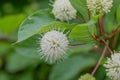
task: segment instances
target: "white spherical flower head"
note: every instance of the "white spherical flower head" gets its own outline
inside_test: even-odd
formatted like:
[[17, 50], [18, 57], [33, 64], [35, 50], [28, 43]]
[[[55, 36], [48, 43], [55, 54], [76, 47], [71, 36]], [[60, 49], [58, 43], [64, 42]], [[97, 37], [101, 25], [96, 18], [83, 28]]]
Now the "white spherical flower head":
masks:
[[110, 12], [110, 10], [112, 6], [113, 0], [87, 0], [87, 5], [89, 10], [95, 14], [99, 14], [102, 15], [106, 13]]
[[46, 33], [45, 34], [40, 41], [41, 53], [40, 54], [42, 58], [43, 59], [47, 62], [52, 64], [53, 63], [58, 62], [58, 61], [63, 59], [67, 57], [66, 51], [68, 48], [69, 41], [68, 40], [65, 34], [62, 33], [64, 32], [55, 31], [57, 30], [53, 30], [51, 31], [50, 31]]
[[115, 54], [111, 55], [111, 58], [108, 58], [106, 64], [104, 64], [104, 68], [105, 67], [107, 72], [107, 76], [111, 78], [111, 80], [120, 80], [120, 53], [113, 53]]
[[63, 21], [68, 21], [73, 19], [76, 18], [76, 13], [77, 13], [76, 9], [72, 6], [69, 0], [55, 0], [54, 5], [53, 3], [53, 8], [52, 13], [54, 14], [55, 18], [60, 20]]

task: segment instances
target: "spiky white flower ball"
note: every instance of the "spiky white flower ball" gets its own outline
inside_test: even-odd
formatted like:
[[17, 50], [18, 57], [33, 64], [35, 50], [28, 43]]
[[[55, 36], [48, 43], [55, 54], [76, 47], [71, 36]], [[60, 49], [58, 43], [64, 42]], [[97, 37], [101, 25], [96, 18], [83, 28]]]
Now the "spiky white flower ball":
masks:
[[55, 0], [54, 5], [53, 3], [53, 8], [52, 13], [54, 14], [55, 18], [60, 20], [63, 21], [68, 21], [73, 19], [76, 18], [76, 13], [77, 13], [76, 9], [72, 6], [69, 0]]
[[107, 77], [108, 75], [111, 79], [112, 80], [120, 80], [120, 53], [113, 53], [115, 54], [111, 55], [111, 58], [108, 58], [106, 63], [104, 64], [104, 68], [105, 66], [107, 73]]
[[99, 14], [102, 15], [106, 13], [110, 12], [110, 10], [112, 6], [113, 0], [87, 0], [87, 5], [89, 10], [95, 14]]
[[57, 62], [67, 57], [66, 50], [67, 52], [69, 42], [65, 34], [62, 33], [64, 32], [55, 31], [57, 30], [54, 30], [50, 31], [44, 34], [45, 35], [41, 38], [40, 42], [41, 52], [40, 51], [41, 58], [47, 62], [52, 64], [53, 63]]

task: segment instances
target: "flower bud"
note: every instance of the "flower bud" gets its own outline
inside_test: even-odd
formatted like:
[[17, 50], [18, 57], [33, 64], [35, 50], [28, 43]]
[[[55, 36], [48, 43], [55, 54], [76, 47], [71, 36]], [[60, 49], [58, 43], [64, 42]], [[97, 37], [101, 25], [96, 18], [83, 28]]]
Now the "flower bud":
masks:
[[89, 74], [84, 74], [86, 75], [81, 76], [79, 80], [96, 80], [94, 77]]

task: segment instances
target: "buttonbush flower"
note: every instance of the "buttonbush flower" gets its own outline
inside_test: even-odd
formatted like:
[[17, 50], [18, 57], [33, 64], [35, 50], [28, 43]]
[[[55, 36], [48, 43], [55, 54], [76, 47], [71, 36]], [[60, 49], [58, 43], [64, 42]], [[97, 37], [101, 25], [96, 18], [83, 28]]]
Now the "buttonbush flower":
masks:
[[92, 13], [97, 14], [103, 15], [104, 14], [110, 12], [110, 10], [112, 6], [113, 0], [87, 0], [87, 4], [88, 8]]
[[86, 75], [81, 76], [79, 80], [96, 80], [94, 77], [89, 74], [84, 74]]
[[112, 54], [110, 59], [109, 57], [104, 65], [104, 67], [105, 67], [107, 72], [107, 76], [111, 78], [113, 80], [120, 80], [120, 53], [114, 53], [113, 56]]
[[67, 57], [66, 50], [67, 52], [69, 42], [65, 34], [62, 33], [64, 32], [55, 31], [57, 30], [53, 30], [51, 31], [50, 31], [44, 34], [40, 41], [40, 47], [41, 47], [40, 51], [40, 55], [42, 59], [51, 64], [57, 62], [66, 58]]
[[71, 4], [69, 0], [55, 0], [54, 5], [53, 3], [53, 8], [52, 13], [54, 14], [55, 18], [60, 20], [63, 21], [68, 21], [73, 19], [77, 17], [76, 16], [77, 11], [75, 9]]

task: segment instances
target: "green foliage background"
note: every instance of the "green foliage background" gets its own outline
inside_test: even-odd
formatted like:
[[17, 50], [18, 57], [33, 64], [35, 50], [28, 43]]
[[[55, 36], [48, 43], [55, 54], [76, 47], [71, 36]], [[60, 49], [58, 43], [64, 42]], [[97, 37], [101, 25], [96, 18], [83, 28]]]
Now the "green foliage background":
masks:
[[[87, 73], [91, 73], [96, 63], [100, 56], [100, 53], [93, 50], [93, 46], [95, 42], [91, 37], [87, 30], [88, 26], [92, 26], [94, 27], [89, 27], [90, 31], [95, 34], [96, 34], [95, 26], [94, 21], [84, 24], [82, 21], [74, 20], [79, 22], [76, 23], [68, 24], [56, 21], [51, 13], [51, 7], [49, 10], [49, 1], [47, 0], [1, 0], [0, 3], [0, 80], [78, 80], [79, 76], [83, 74], [87, 72]], [[77, 40], [75, 41], [71, 41], [71, 43], [83, 42], [87, 44], [76, 47], [70, 47], [70, 52], [73, 53], [68, 59], [61, 63], [57, 64], [50, 65], [40, 60], [39, 55], [36, 51], [39, 46], [36, 42], [36, 41], [40, 35], [37, 33], [44, 33], [49, 30], [49, 27], [54, 25], [58, 26], [67, 30], [70, 30], [71, 32], [68, 36], [69, 38]], [[114, 5], [112, 8], [111, 12], [107, 14], [104, 16], [104, 20], [105, 24], [104, 24], [106, 32], [109, 33], [118, 25], [116, 24], [120, 24], [120, 0], [114, 0]], [[87, 8], [85, 5], [85, 0], [74, 0], [70, 0], [73, 6], [77, 9], [80, 16], [82, 18], [87, 22], [88, 21]], [[106, 59], [104, 58], [100, 66], [95, 75], [96, 79], [97, 80], [110, 80], [110, 79], [106, 77], [106, 74], [105, 69], [102, 65]], [[116, 45], [112, 47], [115, 50], [120, 50], [120, 43], [119, 41], [120, 37], [118, 32], [118, 37], [114, 38], [116, 39]], [[18, 41], [17, 38], [17, 33], [18, 35]], [[82, 23], [78, 25], [77, 26], [78, 23]]]

